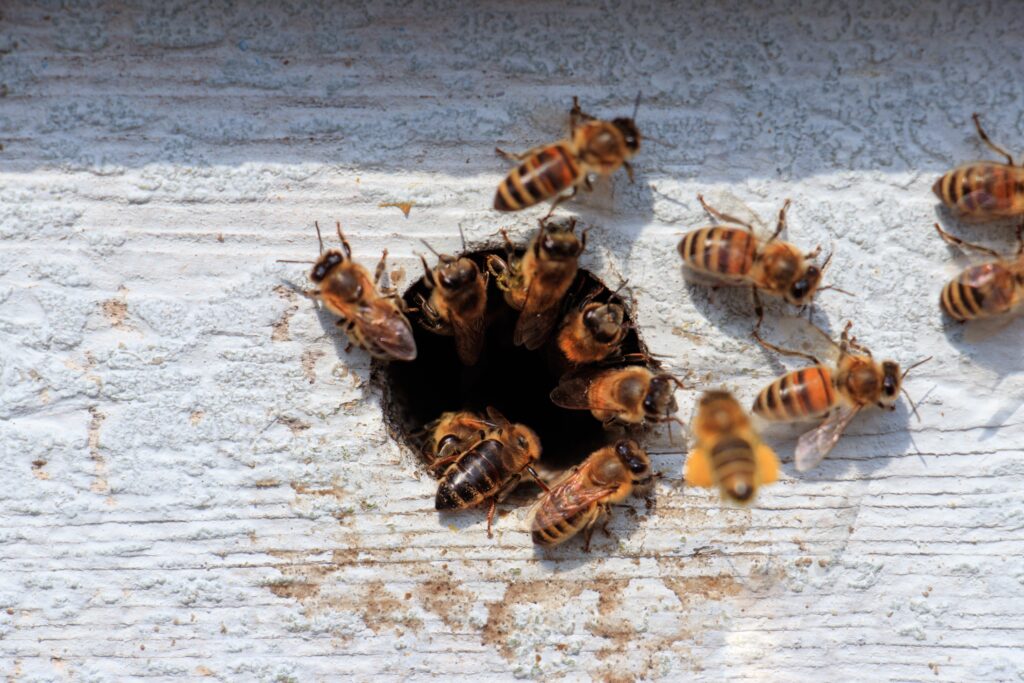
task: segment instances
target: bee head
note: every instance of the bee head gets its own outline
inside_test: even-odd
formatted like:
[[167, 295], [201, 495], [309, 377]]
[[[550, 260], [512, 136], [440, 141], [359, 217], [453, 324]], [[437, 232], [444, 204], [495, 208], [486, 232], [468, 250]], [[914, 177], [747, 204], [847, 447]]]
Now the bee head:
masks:
[[596, 341], [607, 344], [615, 341], [622, 329], [625, 318], [625, 312], [621, 305], [611, 303], [609, 304], [601, 304], [589, 307], [583, 314], [583, 321], [584, 325]]
[[317, 284], [321, 282], [339, 265], [344, 262], [345, 258], [340, 251], [331, 249], [323, 253], [316, 262], [310, 274], [311, 281]]
[[804, 271], [801, 277], [795, 280], [790, 287], [785, 297], [788, 302], [794, 305], [806, 305], [814, 295], [821, 281], [822, 273], [820, 269], [814, 265], [810, 265]]
[[631, 156], [639, 150], [641, 137], [640, 133], [633, 119], [622, 117], [613, 120], [612, 124], [621, 132], [627, 148]]
[[649, 457], [643, 449], [632, 439], [619, 440], [615, 445], [615, 452], [622, 465], [626, 467], [631, 474], [634, 481], [639, 481], [649, 478], [650, 462]]
[[463, 257], [458, 259], [443, 261], [438, 270], [437, 282], [445, 289], [454, 290], [460, 289], [476, 280], [480, 273], [478, 266], [471, 259]]
[[882, 377], [881, 397], [880, 402], [888, 407], [894, 404], [898, 397], [900, 391], [902, 378], [899, 364], [890, 360], [882, 362]]
[[535, 460], [539, 458], [542, 451], [539, 437], [533, 430], [522, 424], [514, 424], [509, 427], [507, 443], [514, 448], [530, 455], [531, 460]]
[[550, 223], [543, 225], [542, 234], [539, 245], [542, 252], [549, 258], [553, 260], [569, 260], [577, 257], [582, 252], [582, 243], [576, 236], [574, 232], [575, 222], [571, 221], [567, 224], [558, 224]]
[[720, 390], [711, 390], [704, 393], [701, 397], [699, 405], [699, 417], [705, 428], [718, 433], [727, 432], [733, 429], [738, 417], [742, 412], [737, 402], [730, 393]]
[[674, 379], [667, 375], [658, 375], [651, 379], [643, 404], [644, 410], [648, 417], [655, 420], [662, 420], [678, 411], [678, 407], [674, 395], [676, 385]]

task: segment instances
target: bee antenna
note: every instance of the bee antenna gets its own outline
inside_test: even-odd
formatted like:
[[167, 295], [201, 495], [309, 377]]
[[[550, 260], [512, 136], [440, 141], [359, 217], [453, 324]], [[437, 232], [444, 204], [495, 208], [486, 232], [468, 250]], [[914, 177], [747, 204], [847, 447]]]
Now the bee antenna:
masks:
[[628, 284], [629, 280], [625, 278], [615, 290], [610, 293], [609, 298], [616, 297], [623, 288]]
[[850, 292], [840, 288], [834, 285], [830, 285], [819, 288], [818, 291], [819, 293], [823, 291], [829, 290], [833, 290], [840, 293], [856, 298], [856, 295]]
[[316, 232], [318, 237], [319, 247], [319, 251], [321, 255], [324, 250], [323, 240], [319, 226], [317, 221], [314, 221]]
[[635, 101], [634, 110], [631, 118], [635, 120], [641, 100], [642, 95], [642, 91], [638, 91], [638, 93]]
[[901, 377], [901, 381], [905, 378], [910, 371], [929, 361], [933, 359], [933, 355], [928, 357], [909, 366], [902, 374]]
[[459, 230], [462, 247], [463, 252], [465, 252], [467, 248], [466, 246], [466, 242], [463, 230], [460, 223], [458, 227]]
[[277, 259], [276, 262], [279, 263], [294, 263], [309, 264], [311, 265], [316, 263], [315, 261], [303, 260], [295, 260]]
[[441, 259], [441, 254], [438, 253], [426, 240], [421, 238], [421, 242], [436, 256]]
[[913, 413], [919, 422], [921, 422], [921, 419], [915, 404], [911, 398], [909, 393], [901, 385], [901, 391], [904, 395], [911, 407]]
[[661, 139], [644, 134], [643, 136], [643, 140], [653, 142], [660, 145], [667, 147], [674, 150], [677, 146], [673, 144]]
[[834, 254], [834, 250], [829, 252], [829, 253], [821, 267], [821, 273], [824, 274], [829, 266]]

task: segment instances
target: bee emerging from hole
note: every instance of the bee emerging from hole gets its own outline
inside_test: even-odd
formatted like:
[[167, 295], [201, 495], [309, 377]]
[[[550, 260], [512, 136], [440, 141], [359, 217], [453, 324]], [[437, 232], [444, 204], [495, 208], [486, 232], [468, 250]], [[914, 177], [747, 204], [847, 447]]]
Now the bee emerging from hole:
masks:
[[632, 118], [615, 118], [610, 122], [597, 119], [583, 112], [575, 96], [570, 114], [570, 138], [536, 148], [517, 156], [496, 148], [497, 154], [519, 163], [499, 186], [494, 201], [494, 209], [500, 211], [517, 211], [551, 198], [556, 198], [551, 211], [563, 200], [573, 197], [581, 185], [591, 191], [590, 174], [610, 176], [620, 167], [625, 167], [632, 183], [634, 178], [629, 161], [639, 150], [641, 137], [634, 120], [640, 99], [638, 95]]
[[657, 374], [644, 366], [635, 365], [616, 368], [591, 368], [564, 376], [550, 394], [550, 398], [554, 404], [567, 409], [590, 410], [593, 416], [607, 426], [617, 422], [629, 425], [642, 425], [648, 422], [656, 423], [678, 421], [675, 415], [678, 409], [674, 394], [676, 388], [685, 388], [678, 379], [668, 374]]
[[354, 343], [375, 358], [386, 360], [412, 361], [416, 358], [417, 350], [411, 326], [403, 311], [403, 304], [394, 292], [379, 292], [378, 286], [386, 266], [387, 249], [385, 249], [372, 279], [367, 270], [351, 259], [351, 248], [338, 223], [337, 232], [343, 250], [324, 250], [319, 225], [315, 224], [320, 247], [320, 258], [315, 262], [309, 277], [317, 288], [301, 292], [307, 297], [320, 300], [327, 309], [339, 317], [337, 325], [343, 327], [350, 340], [349, 348]]
[[420, 451], [429, 462], [431, 469], [436, 472], [450, 464], [458, 456], [471, 446], [485, 438], [486, 434], [498, 425], [475, 413], [468, 411], [451, 411], [444, 413], [437, 419], [425, 426], [422, 431], [425, 437]]
[[434, 333], [453, 336], [458, 357], [464, 365], [472, 366], [477, 363], [484, 343], [487, 301], [487, 277], [472, 259], [464, 256], [458, 258], [445, 254], [438, 254], [429, 244], [423, 242], [439, 259], [438, 265], [432, 270], [421, 255], [425, 273], [423, 280], [431, 293], [429, 299], [419, 298], [420, 322], [423, 327]]
[[520, 311], [513, 337], [514, 344], [534, 351], [541, 347], [558, 321], [564, 297], [575, 279], [578, 271], [578, 260], [586, 245], [586, 230], [579, 239], [575, 234], [576, 219], [571, 219], [565, 223], [542, 220], [539, 229], [521, 258], [513, 258], [514, 247], [503, 231], [509, 256], [508, 262], [495, 255], [488, 256], [488, 268], [495, 277], [497, 286], [504, 292], [506, 302], [513, 308]]
[[[812, 355], [774, 345], [755, 335], [761, 345], [781, 354], [805, 358], [814, 364], [810, 367], [791, 372], [777, 379], [760, 392], [752, 411], [767, 421], [796, 421], [825, 417], [818, 427], [799, 437], [794, 462], [798, 471], [807, 471], [816, 466], [833, 448], [845, 429], [862, 408], [873, 405], [893, 411], [901, 391], [910, 399], [902, 385], [903, 380], [912, 369], [928, 361], [930, 357], [920, 361], [901, 373], [899, 364], [891, 360], [875, 361], [869, 351], [848, 334], [853, 323], [848, 322], [843, 331], [840, 342], [837, 346], [826, 333], [815, 326], [810, 326], [838, 349], [839, 357], [834, 367], [823, 364]], [[912, 408], [916, 415], [916, 406], [910, 401]]]
[[531, 512], [531, 528], [533, 541], [538, 545], [549, 546], [561, 544], [581, 531], [585, 534], [584, 552], [588, 552], [594, 525], [604, 515], [606, 533], [612, 504], [625, 500], [637, 486], [645, 484], [652, 480], [651, 465], [648, 455], [635, 441], [626, 439], [595, 451], [582, 463], [563, 476], [538, 502]]
[[976, 112], [972, 117], [978, 134], [984, 144], [999, 155], [1006, 157], [1007, 163], [981, 161], [964, 164], [940, 177], [933, 186], [933, 191], [943, 204], [965, 219], [979, 221], [1018, 217], [1024, 218], [1024, 168], [1015, 164], [1011, 155], [1005, 150], [992, 142], [981, 126], [979, 116]]
[[958, 322], [963, 322], [1007, 314], [1018, 310], [1024, 302], [1024, 224], [1018, 227], [1017, 235], [1018, 245], [1016, 256], [1012, 260], [1003, 257], [993, 250], [963, 240], [947, 233], [936, 222], [935, 227], [941, 237], [947, 242], [963, 249], [969, 249], [993, 258], [993, 261], [970, 266], [943, 287], [940, 299], [940, 306], [945, 313]]
[[717, 210], [708, 205], [702, 196], [698, 195], [699, 202], [710, 215], [727, 224], [700, 228], [685, 234], [677, 248], [686, 267], [695, 274], [706, 277], [711, 283], [734, 286], [747, 285], [751, 287], [755, 301], [755, 311], [760, 320], [763, 314], [758, 292], [782, 298], [796, 306], [808, 306], [820, 288], [823, 275], [831, 259], [831, 254], [820, 268], [810, 262], [820, 254], [820, 247], [806, 254], [794, 245], [778, 238], [786, 226], [786, 213], [791, 201], [786, 200], [779, 212], [776, 230], [763, 241], [756, 235], [753, 224]]
[[741, 504], [751, 502], [760, 486], [775, 482], [778, 477], [778, 460], [773, 450], [763, 443], [751, 425], [749, 417], [729, 393], [722, 391], [710, 391], [703, 394], [699, 402], [693, 426], [697, 442], [686, 463], [685, 480], [692, 485], [709, 488], [716, 485], [720, 488], [723, 496]]
[[577, 366], [595, 363], [620, 354], [621, 345], [629, 331], [630, 325], [624, 305], [619, 301], [613, 301], [616, 293], [612, 293], [607, 302], [594, 301], [602, 290], [594, 289], [581, 300], [579, 304], [567, 313], [563, 319], [556, 337], [556, 343], [559, 351], [566, 362], [573, 366]]
[[524, 425], [511, 423], [493, 408], [488, 408], [489, 421], [495, 426], [483, 438], [464, 451], [435, 462], [435, 467], [448, 466], [443, 474], [436, 494], [435, 507], [439, 511], [464, 509], [488, 502], [487, 529], [488, 537], [492, 536], [491, 530], [497, 503], [516, 487], [524, 471], [528, 472], [545, 492], [548, 488], [534, 470], [533, 465], [541, 457], [541, 442], [534, 431]]

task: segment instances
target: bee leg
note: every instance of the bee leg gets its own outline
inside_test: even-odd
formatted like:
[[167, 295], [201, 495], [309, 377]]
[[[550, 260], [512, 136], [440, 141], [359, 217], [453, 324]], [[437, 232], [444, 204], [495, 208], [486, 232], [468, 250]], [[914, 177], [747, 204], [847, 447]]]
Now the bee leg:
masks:
[[593, 533], [593, 524], [587, 526], [584, 530], [584, 542], [583, 553], [590, 553], [590, 548], [591, 540]]
[[579, 104], [578, 97], [574, 95], [573, 100], [573, 106], [570, 112], [570, 123], [571, 131], [574, 132], [576, 127], [583, 122], [595, 120], [595, 117], [582, 111]]
[[562, 203], [575, 197], [578, 192], [578, 187], [574, 186], [572, 189], [570, 194], [565, 195], [561, 195], [555, 198], [548, 213], [539, 221], [543, 224], [549, 220], [558, 206]]
[[975, 113], [972, 116], [976, 129], [983, 143], [999, 155], [1006, 157], [1008, 164], [1012, 166], [1015, 165], [1012, 156], [1005, 150], [991, 141], [991, 140], [981, 126], [979, 114]]
[[628, 162], [623, 162], [623, 166], [627, 173], [627, 175], [631, 184], [635, 183], [635, 179], [634, 172], [632, 165]]
[[382, 252], [381, 258], [376, 267], [375, 271], [374, 280], [374, 284], [378, 285], [384, 273], [386, 266], [386, 260], [388, 253], [386, 247]]
[[584, 189], [589, 192], [593, 192], [593, 185], [591, 180], [589, 174], [584, 176], [583, 185]]
[[441, 469], [445, 468], [459, 458], [461, 452], [454, 453], [455, 454], [439, 458], [431, 462], [429, 466], [434, 477], [439, 475]]
[[604, 520], [602, 526], [602, 531], [607, 537], [611, 537], [611, 533], [609, 529], [609, 525], [611, 520], [611, 509], [609, 505], [604, 505], [603, 508]]
[[[351, 249], [350, 245], [345, 236], [340, 226], [340, 221], [336, 221], [336, 228], [337, 234], [341, 243], [347, 259], [351, 259]], [[318, 231], [318, 237], [319, 235], [319, 229]]]
[[541, 489], [546, 493], [550, 493], [550, 489], [547, 485], [539, 476], [532, 466], [527, 466], [525, 469], [531, 476]]
[[754, 231], [753, 225], [728, 214], [723, 213], [712, 207], [706, 202], [702, 194], [698, 194], [697, 197], [703, 208], [708, 214], [722, 222], [737, 224], [747, 228], [753, 235]]
[[492, 524], [496, 511], [497, 501], [496, 497], [490, 499], [490, 504], [487, 516], [487, 532], [488, 538], [493, 538], [492, 528]]
[[761, 337], [758, 327], [753, 330], [753, 336], [760, 345], [779, 354], [803, 358], [808, 360], [815, 365], [820, 365], [821, 363], [815, 356], [800, 351], [784, 348], [768, 342]]
[[530, 152], [517, 154], [508, 152], [495, 146], [495, 153], [510, 161], [517, 162], [524, 160], [530, 156]]
[[1024, 253], [1024, 216], [1018, 224], [1016, 231], [1016, 238], [1018, 245], [1016, 253], [1019, 256]]
[[942, 229], [938, 223], [934, 223], [935, 227], [944, 241], [958, 247], [962, 250], [966, 250], [970, 249], [997, 259], [1000, 259], [1000, 254], [992, 249], [966, 241], [951, 234]]
[[768, 241], [769, 242], [774, 241], [783, 231], [786, 227], [787, 224], [786, 219], [786, 214], [791, 202], [791, 200], [787, 198], [779, 212], [776, 229]]

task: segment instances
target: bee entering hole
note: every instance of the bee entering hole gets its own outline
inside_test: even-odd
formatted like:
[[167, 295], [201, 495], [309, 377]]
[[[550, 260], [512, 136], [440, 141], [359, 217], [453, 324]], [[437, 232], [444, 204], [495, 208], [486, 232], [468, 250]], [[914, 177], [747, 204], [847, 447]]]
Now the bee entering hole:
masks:
[[[513, 344], [519, 312], [507, 304], [493, 277], [488, 281], [484, 339], [477, 363], [470, 366], [461, 361], [453, 337], [435, 333], [419, 321], [424, 302], [429, 300], [431, 290], [421, 278], [402, 295], [408, 309], [420, 309], [411, 313], [418, 356], [412, 362], [375, 362], [374, 378], [383, 391], [385, 419], [392, 436], [420, 455], [426, 438], [425, 428], [448, 411], [471, 411], [486, 419], [489, 407], [536, 432], [542, 446], [541, 468], [557, 472], [581, 463], [591, 452], [624, 437], [621, 427], [607, 428], [587, 410], [572, 410], [557, 406], [551, 399], [552, 392], [564, 378], [584, 367], [619, 367], [647, 354], [647, 350], [635, 330], [632, 307], [624, 297], [614, 291], [618, 285], [608, 287], [590, 272], [580, 268], [562, 303], [559, 323], [546, 342], [534, 350]], [[616, 313], [622, 317], [614, 321], [624, 330], [616, 340], [618, 353], [595, 364], [573, 365], [559, 349], [559, 332], [585, 314], [595, 329], [607, 331]], [[505, 252], [486, 250], [463, 254], [484, 270], [489, 256], [505, 256]], [[607, 315], [610, 301], [614, 314]]]

